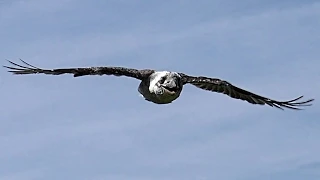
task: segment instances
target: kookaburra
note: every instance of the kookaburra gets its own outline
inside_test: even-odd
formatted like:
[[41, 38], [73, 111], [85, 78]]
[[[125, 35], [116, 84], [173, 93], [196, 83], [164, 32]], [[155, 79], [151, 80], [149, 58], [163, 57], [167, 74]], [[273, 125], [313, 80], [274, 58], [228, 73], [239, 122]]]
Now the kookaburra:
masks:
[[137, 79], [141, 81], [137, 91], [148, 101], [158, 104], [169, 104], [179, 97], [184, 85], [191, 84], [199, 88], [210, 91], [225, 94], [232, 98], [244, 100], [252, 104], [267, 105], [281, 109], [286, 108], [300, 110], [299, 106], [310, 106], [309, 102], [313, 101], [315, 99], [311, 99], [304, 101], [296, 101], [303, 97], [303, 96], [287, 101], [279, 101], [258, 95], [235, 86], [228, 82], [220, 79], [201, 76], [192, 76], [177, 72], [163, 71], [159, 71], [148, 69], [139, 70], [125, 67], [108, 67], [104, 66], [100, 67], [65, 68], [55, 69], [44, 69], [33, 66], [20, 59], [25, 65], [21, 65], [8, 60], [12, 64], [16, 66], [16, 67], [3, 66], [11, 70], [8, 71], [14, 74], [46, 74], [50, 75], [73, 74], [74, 77], [89, 75], [106, 75], [125, 76]]

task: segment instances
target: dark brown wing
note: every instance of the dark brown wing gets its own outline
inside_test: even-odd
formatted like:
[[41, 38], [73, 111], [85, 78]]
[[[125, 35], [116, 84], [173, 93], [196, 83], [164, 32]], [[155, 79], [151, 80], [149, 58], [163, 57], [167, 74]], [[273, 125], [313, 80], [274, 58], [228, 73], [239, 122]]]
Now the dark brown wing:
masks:
[[283, 110], [282, 106], [283, 107], [297, 110], [301, 110], [298, 106], [309, 106], [313, 104], [307, 104], [310, 102], [314, 100], [315, 99], [310, 99], [305, 101], [299, 102], [296, 101], [300, 99], [304, 96], [301, 96], [295, 99], [287, 101], [278, 101], [267, 98], [253, 93], [237, 87], [226, 81], [225, 81], [218, 79], [199, 76], [200, 77], [195, 77], [186, 75], [182, 73], [179, 74], [182, 76], [182, 80], [183, 84], [185, 84], [189, 83], [199, 88], [206, 90], [225, 94], [233, 98], [238, 99], [244, 100], [250, 103], [255, 104], [265, 105], [266, 104], [273, 107], [276, 107]]
[[15, 65], [16, 67], [3, 66], [6, 68], [10, 69], [8, 72], [21, 75], [22, 74], [45, 74], [52, 75], [71, 74], [75, 77], [83, 76], [88, 75], [106, 75], [125, 76], [135, 78], [141, 80], [148, 77], [150, 75], [155, 71], [153, 70], [148, 69], [144, 70], [140, 70], [121, 67], [95, 67], [73, 68], [51, 69], [42, 69], [29, 64], [26, 62], [20, 59], [25, 65], [23, 66], [8, 60], [11, 64]]

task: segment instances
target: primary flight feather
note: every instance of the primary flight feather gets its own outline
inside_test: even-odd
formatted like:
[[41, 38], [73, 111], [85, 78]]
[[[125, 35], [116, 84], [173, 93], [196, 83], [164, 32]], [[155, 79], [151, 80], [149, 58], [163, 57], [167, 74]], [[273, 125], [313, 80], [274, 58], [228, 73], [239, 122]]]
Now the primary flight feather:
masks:
[[105, 75], [124, 76], [137, 79], [141, 81], [138, 88], [139, 93], [148, 101], [158, 104], [167, 104], [172, 102], [177, 99], [180, 95], [184, 85], [187, 84], [191, 84], [204, 90], [225, 94], [232, 98], [244, 100], [252, 104], [267, 105], [281, 109], [286, 108], [297, 110], [301, 110], [300, 106], [310, 106], [313, 99], [303, 101], [299, 101], [303, 96], [287, 101], [279, 101], [264, 97], [240, 88], [235, 86], [228, 82], [220, 79], [201, 76], [192, 76], [177, 72], [162, 71], [158, 71], [150, 69], [144, 69], [140, 70], [136, 69], [121, 67], [108, 67], [104, 66], [100, 67], [65, 68], [53, 69], [44, 69], [36, 67], [20, 59], [24, 65], [21, 65], [8, 60], [9, 63], [17, 67], [3, 66], [8, 69], [10, 73], [23, 75], [24, 74], [45, 74], [52, 75], [73, 74], [74, 77], [89, 75]]

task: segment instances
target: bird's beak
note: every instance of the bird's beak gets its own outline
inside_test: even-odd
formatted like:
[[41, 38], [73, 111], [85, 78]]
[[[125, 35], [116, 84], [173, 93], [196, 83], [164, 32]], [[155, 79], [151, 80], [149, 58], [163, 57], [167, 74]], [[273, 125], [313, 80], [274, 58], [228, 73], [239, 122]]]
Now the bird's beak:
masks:
[[172, 87], [168, 86], [162, 85], [160, 86], [163, 87], [167, 93], [168, 92], [170, 94], [174, 94], [178, 91], [179, 87], [177, 86], [170, 86]]

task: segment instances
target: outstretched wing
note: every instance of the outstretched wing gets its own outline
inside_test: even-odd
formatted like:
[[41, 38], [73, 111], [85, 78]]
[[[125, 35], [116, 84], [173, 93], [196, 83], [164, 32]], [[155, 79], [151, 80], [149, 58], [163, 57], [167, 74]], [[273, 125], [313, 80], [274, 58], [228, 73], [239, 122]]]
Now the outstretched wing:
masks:
[[148, 69], [142, 70], [140, 70], [122, 67], [92, 67], [76, 68], [72, 68], [50, 69], [42, 69], [34, 66], [20, 59], [25, 65], [24, 66], [13, 62], [8, 60], [11, 64], [15, 65], [16, 67], [3, 66], [6, 68], [10, 69], [8, 72], [21, 75], [22, 74], [45, 74], [52, 75], [71, 74], [75, 77], [83, 76], [88, 75], [104, 75], [125, 76], [135, 78], [141, 80], [148, 77], [150, 75], [155, 71], [153, 70]]
[[309, 106], [313, 104], [307, 104], [315, 99], [311, 99], [304, 101], [300, 102], [296, 101], [300, 99], [304, 96], [301, 96], [295, 99], [287, 101], [279, 101], [273, 100], [269, 98], [261, 96], [237, 87], [226, 81], [218, 79], [205, 77], [202, 76], [196, 77], [185, 75], [187, 74], [180, 73], [182, 80], [183, 84], [185, 84], [189, 83], [199, 88], [206, 90], [225, 94], [233, 98], [243, 100], [253, 104], [257, 104], [264, 105], [266, 104], [273, 107], [276, 107], [283, 110], [283, 107], [297, 110], [301, 110], [298, 106]]

